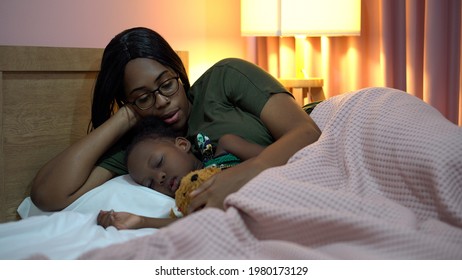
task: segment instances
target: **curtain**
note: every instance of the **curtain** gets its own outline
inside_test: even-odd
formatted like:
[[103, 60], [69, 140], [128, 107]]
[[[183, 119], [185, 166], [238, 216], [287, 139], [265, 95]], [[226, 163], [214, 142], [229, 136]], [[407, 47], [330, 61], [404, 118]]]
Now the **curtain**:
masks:
[[[306, 70], [307, 77], [322, 77], [324, 81], [324, 91], [326, 98], [365, 87], [380, 86], [391, 87], [405, 91], [420, 98], [437, 109], [448, 119], [458, 125], [462, 125], [461, 42], [461, 0], [361, 0], [361, 35], [355, 37], [305, 38], [305, 57], [310, 68]], [[250, 37], [248, 41], [248, 59], [261, 66], [275, 76], [280, 78], [295, 77], [295, 68], [294, 57], [295, 39], [290, 37]]]

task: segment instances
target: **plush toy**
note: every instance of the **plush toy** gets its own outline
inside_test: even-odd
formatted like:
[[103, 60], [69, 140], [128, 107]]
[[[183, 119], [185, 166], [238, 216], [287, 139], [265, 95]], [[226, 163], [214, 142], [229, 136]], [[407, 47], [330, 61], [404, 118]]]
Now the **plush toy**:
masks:
[[190, 203], [191, 199], [189, 195], [192, 191], [196, 189], [205, 181], [211, 177], [215, 174], [221, 171], [221, 169], [217, 167], [209, 167], [197, 170], [191, 172], [181, 179], [179, 187], [175, 194], [175, 199], [176, 205], [178, 209], [181, 213], [180, 215], [176, 214], [175, 211], [171, 211], [171, 216], [176, 217], [183, 215], [184, 216], [186, 215], [186, 211]]

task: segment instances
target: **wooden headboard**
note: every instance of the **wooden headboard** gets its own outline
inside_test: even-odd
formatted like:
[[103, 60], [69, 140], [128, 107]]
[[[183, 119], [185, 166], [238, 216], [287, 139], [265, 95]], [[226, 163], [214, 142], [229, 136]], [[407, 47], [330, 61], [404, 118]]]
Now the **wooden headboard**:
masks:
[[[50, 159], [86, 134], [90, 118], [91, 97], [94, 84], [100, 65], [103, 49], [80, 48], [40, 47], [10, 46], [0, 46], [0, 205], [0, 222], [18, 220], [16, 209], [23, 199], [29, 195], [29, 186], [38, 169]], [[188, 70], [188, 53], [184, 51], [177, 51]]]

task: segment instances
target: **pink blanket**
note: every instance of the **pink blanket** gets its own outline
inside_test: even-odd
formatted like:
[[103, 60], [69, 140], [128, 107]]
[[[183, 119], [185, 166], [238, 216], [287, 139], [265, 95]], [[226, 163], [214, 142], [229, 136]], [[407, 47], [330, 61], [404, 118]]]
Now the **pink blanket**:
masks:
[[229, 196], [225, 202], [227, 210], [207, 209], [194, 214], [148, 236], [89, 252], [81, 256], [82, 259], [462, 259], [462, 128], [450, 123], [437, 111], [419, 99], [403, 92], [386, 88], [370, 88], [332, 98], [319, 105], [311, 115], [323, 132], [319, 141], [299, 151], [286, 165], [265, 171], [237, 192]]

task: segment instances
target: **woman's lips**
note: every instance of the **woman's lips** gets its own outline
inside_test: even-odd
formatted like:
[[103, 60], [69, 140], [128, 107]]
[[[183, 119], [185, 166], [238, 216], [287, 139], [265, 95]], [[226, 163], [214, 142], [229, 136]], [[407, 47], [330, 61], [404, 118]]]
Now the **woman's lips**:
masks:
[[167, 124], [169, 125], [174, 123], [178, 121], [179, 119], [179, 110], [175, 112], [174, 113], [163, 118], [163, 121]]

